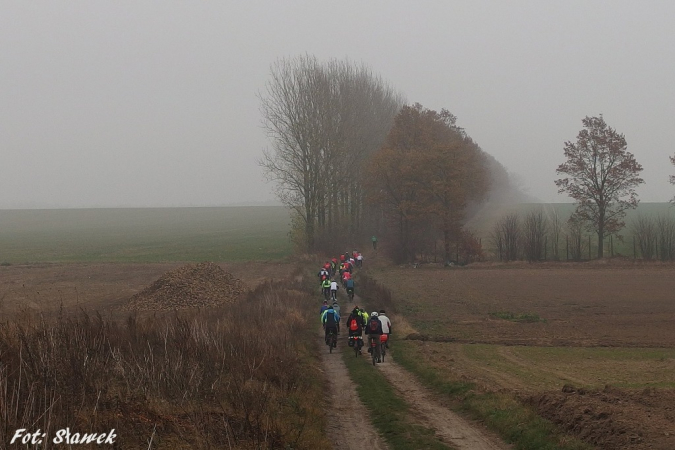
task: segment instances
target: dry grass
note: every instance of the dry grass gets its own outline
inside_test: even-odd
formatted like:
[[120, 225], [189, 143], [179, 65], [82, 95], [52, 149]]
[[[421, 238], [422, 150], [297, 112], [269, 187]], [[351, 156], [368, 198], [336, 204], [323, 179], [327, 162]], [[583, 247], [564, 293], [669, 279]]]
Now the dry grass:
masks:
[[[264, 282], [242, 302], [225, 307], [139, 318], [131, 315], [123, 323], [85, 312], [74, 315], [61, 314], [53, 318], [27, 314], [15, 321], [0, 324], [0, 442], [9, 443], [16, 429], [40, 430], [50, 436], [65, 426], [83, 432], [106, 432], [115, 427], [120, 448], [315, 448], [328, 446], [323, 435], [322, 376], [315, 367], [314, 328], [313, 302], [307, 297]], [[46, 439], [44, 448], [51, 448], [51, 439]]]

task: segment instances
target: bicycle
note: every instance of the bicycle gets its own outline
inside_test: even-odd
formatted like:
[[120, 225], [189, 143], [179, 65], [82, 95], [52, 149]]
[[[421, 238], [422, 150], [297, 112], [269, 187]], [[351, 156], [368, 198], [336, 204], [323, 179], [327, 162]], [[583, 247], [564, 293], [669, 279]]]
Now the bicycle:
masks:
[[384, 360], [386, 352], [386, 347], [388, 339], [388, 335], [384, 334], [380, 337], [380, 350], [381, 362], [384, 362]]
[[377, 346], [381, 345], [375, 340], [377, 339], [370, 339], [371, 354], [373, 367], [374, 366], [375, 366], [377, 362], [380, 362], [380, 359], [377, 354], [379, 352], [375, 351], [380, 347]]
[[326, 339], [326, 343], [329, 347], [329, 353], [332, 353], [333, 349], [336, 348], [337, 344], [337, 336], [334, 330], [330, 329], [328, 333], [328, 335]]
[[354, 290], [352, 287], [351, 289], [347, 289], [347, 292], [350, 302], [353, 301], [354, 297]]
[[354, 348], [355, 353], [355, 357], [358, 357], [361, 353], [361, 349], [363, 345], [362, 338], [361, 336], [350, 336], [349, 339], [349, 346]]
[[333, 302], [337, 301], [337, 290], [331, 290], [331, 299]]

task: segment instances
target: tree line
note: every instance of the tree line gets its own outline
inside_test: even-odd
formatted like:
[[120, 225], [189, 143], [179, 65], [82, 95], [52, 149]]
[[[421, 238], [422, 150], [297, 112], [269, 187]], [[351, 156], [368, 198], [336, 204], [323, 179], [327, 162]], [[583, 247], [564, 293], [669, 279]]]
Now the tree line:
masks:
[[[270, 78], [260, 96], [263, 125], [272, 143], [259, 162], [269, 179], [277, 182], [277, 197], [292, 210], [291, 238], [299, 251], [341, 252], [373, 233], [384, 238], [384, 249], [396, 262], [413, 261], [421, 254], [441, 253], [445, 262], [459, 259], [460, 249], [464, 261], [483, 258], [482, 242], [465, 227], [466, 222], [486, 203], [513, 189], [509, 175], [502, 165], [477, 145], [448, 110], [434, 111], [417, 104], [405, 104], [405, 97], [367, 67], [344, 60], [319, 61], [312, 55], [278, 60], [271, 68]], [[558, 241], [564, 224], [575, 254], [582, 250], [578, 238], [585, 231], [596, 233], [598, 243], [624, 229], [626, 211], [638, 206], [637, 187], [645, 181], [639, 176], [643, 168], [628, 150], [624, 135], [607, 125], [602, 116], [586, 117], [575, 142], [565, 142], [563, 149], [565, 161], [556, 168], [561, 178], [554, 180], [560, 192], [575, 200], [575, 211], [565, 223], [558, 216], [551, 222], [536, 212], [526, 215], [521, 228], [518, 217], [508, 215], [495, 224], [491, 238], [500, 259], [539, 259], [546, 244], [540, 239], [550, 231], [554, 240]], [[603, 258], [605, 245], [598, 245], [597, 256]], [[675, 155], [669, 160], [675, 165]], [[675, 185], [675, 175], [669, 181]]]
[[380, 147], [404, 101], [403, 96], [365, 66], [338, 60], [321, 63], [315, 57], [308, 55], [289, 59], [282, 59], [273, 64], [265, 93], [260, 95], [263, 125], [272, 143], [272, 149], [265, 151], [261, 163], [269, 179], [277, 181], [277, 197], [293, 211], [292, 237], [298, 248], [304, 251], [321, 250], [333, 252], [342, 250], [347, 236], [361, 234], [366, 217], [363, 198], [363, 165]]
[[530, 211], [505, 213], [494, 222], [488, 236], [492, 258], [501, 261], [510, 261], [523, 260], [532, 262], [544, 260], [567, 260], [578, 261], [591, 259], [593, 248], [598, 253], [597, 247], [601, 246], [615, 256], [631, 256], [647, 260], [655, 260], [670, 261], [675, 260], [675, 218], [663, 213], [652, 215], [638, 215], [628, 225], [628, 236], [616, 233], [606, 236], [601, 242], [587, 234], [588, 229], [578, 218], [574, 212], [565, 218], [554, 208], [533, 207]]

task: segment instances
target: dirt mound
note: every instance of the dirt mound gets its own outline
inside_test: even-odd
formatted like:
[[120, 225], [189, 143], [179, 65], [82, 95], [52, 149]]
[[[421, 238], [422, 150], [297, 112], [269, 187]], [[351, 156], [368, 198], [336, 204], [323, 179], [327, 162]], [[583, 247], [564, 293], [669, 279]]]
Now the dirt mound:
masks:
[[247, 290], [242, 282], [216, 264], [212, 263], [200, 263], [182, 266], [163, 275], [149, 287], [131, 297], [123, 307], [124, 310], [168, 310], [221, 305], [235, 301]]
[[642, 390], [629, 390], [607, 387], [602, 390], [590, 390], [578, 389], [570, 385], [564, 385], [562, 392], [544, 393], [531, 397], [529, 401], [541, 415], [588, 443], [603, 449], [660, 449], [665, 450], [675, 448], [675, 390], [649, 388]]

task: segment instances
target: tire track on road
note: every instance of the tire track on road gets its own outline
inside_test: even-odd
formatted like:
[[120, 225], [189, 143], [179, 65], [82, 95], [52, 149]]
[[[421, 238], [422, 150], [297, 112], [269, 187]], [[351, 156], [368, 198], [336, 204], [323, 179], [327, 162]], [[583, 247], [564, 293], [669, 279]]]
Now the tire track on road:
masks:
[[388, 359], [384, 363], [376, 365], [400, 395], [418, 415], [417, 419], [426, 426], [434, 429], [436, 433], [444, 442], [461, 450], [504, 450], [512, 448], [497, 438], [490, 437], [488, 431], [479, 428], [452, 411], [436, 402], [433, 394], [424, 387], [409, 373], [399, 365]]
[[321, 329], [318, 341], [323, 368], [329, 381], [330, 403], [327, 415], [328, 420], [327, 429], [328, 437], [336, 450], [384, 450], [388, 449], [383, 440], [372, 425], [368, 411], [359, 398], [352, 380], [342, 358], [342, 353], [345, 347], [349, 349], [344, 343], [344, 339], [340, 339], [337, 347], [330, 355], [324, 340], [324, 333]]

